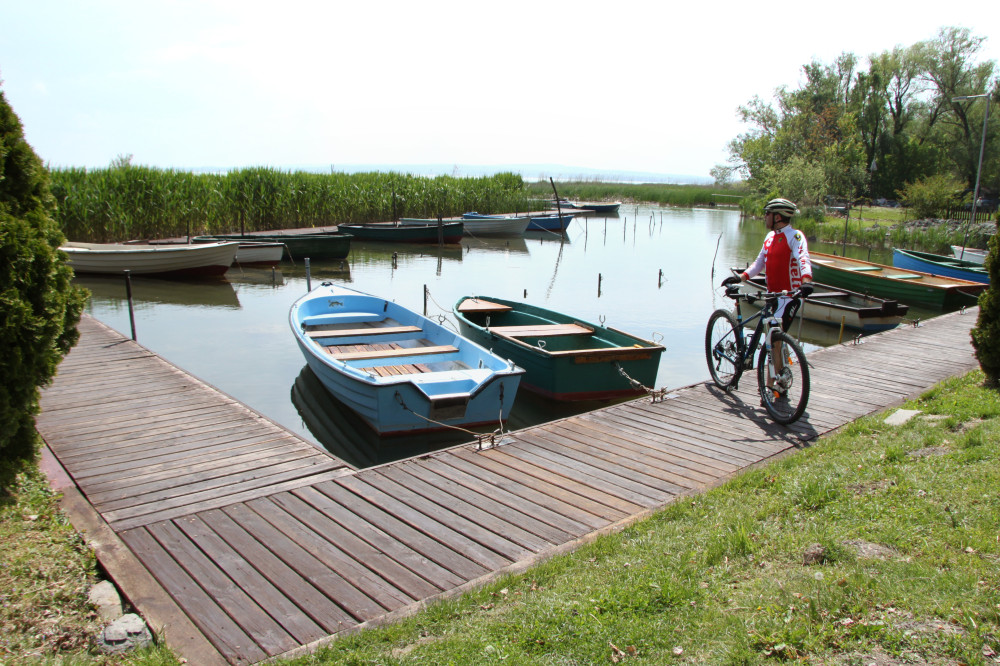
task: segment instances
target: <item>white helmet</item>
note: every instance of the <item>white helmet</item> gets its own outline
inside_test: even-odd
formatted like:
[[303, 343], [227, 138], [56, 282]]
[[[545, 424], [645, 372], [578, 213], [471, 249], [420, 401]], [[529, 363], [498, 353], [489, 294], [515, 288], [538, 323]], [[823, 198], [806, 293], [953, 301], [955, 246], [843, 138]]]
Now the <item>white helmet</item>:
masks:
[[765, 206], [764, 209], [764, 213], [776, 213], [788, 218], [800, 212], [794, 203], [786, 199], [780, 198], [770, 200]]

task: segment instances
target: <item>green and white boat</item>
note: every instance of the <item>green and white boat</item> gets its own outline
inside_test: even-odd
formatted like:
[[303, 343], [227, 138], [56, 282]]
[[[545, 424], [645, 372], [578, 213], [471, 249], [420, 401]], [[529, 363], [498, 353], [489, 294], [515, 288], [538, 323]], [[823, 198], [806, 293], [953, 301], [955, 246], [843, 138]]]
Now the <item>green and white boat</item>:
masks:
[[943, 310], [950, 310], [977, 304], [978, 295], [989, 285], [947, 277], [844, 257], [815, 252], [809, 252], [815, 281], [861, 293], [897, 300], [908, 305]]
[[452, 308], [463, 335], [504, 358], [508, 358], [527, 371], [520, 384], [523, 388], [557, 401], [603, 400], [636, 396], [654, 387], [660, 358], [665, 347], [622, 331], [578, 320], [570, 316], [536, 306], [497, 298], [462, 297]]

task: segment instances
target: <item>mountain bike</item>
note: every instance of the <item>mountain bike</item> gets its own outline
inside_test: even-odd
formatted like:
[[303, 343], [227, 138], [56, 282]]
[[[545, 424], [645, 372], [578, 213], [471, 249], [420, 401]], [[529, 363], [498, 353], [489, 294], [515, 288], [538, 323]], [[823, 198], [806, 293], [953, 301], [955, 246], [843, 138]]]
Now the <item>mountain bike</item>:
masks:
[[[789, 424], [799, 419], [805, 411], [810, 391], [810, 377], [805, 354], [798, 343], [782, 330], [780, 321], [774, 317], [779, 297], [800, 298], [799, 292], [778, 292], [742, 293], [738, 284], [726, 285], [726, 296], [734, 300], [736, 315], [725, 309], [717, 309], [709, 318], [705, 340], [706, 356], [711, 376], [716, 386], [728, 392], [736, 389], [743, 372], [753, 369], [756, 349], [760, 345], [757, 363], [757, 379], [762, 405], [774, 421], [781, 424]], [[741, 303], [755, 304], [759, 299], [763, 304], [760, 311], [746, 319], [742, 316]], [[749, 340], [744, 336], [744, 328], [757, 320]], [[777, 348], [781, 350], [780, 356], [773, 353]]]

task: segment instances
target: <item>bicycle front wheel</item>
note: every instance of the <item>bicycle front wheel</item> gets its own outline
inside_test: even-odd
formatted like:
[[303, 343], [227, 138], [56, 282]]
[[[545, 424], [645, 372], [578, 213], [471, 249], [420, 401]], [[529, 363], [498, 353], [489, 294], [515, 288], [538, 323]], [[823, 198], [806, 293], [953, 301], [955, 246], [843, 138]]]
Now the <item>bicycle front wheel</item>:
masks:
[[[799, 419], [806, 409], [810, 391], [810, 378], [806, 356], [797, 342], [790, 336], [782, 332], [774, 332], [772, 340], [774, 349], [781, 348], [780, 362], [776, 356], [774, 365], [765, 344], [761, 348], [758, 366], [758, 383], [763, 405], [770, 416], [776, 423], [789, 424]], [[782, 368], [772, 378], [770, 369], [775, 366]]]
[[738, 324], [735, 318], [729, 311], [721, 309], [715, 311], [710, 317], [706, 331], [705, 348], [707, 361], [712, 379], [717, 386], [727, 391], [735, 387], [743, 371], [741, 342], [738, 333]]

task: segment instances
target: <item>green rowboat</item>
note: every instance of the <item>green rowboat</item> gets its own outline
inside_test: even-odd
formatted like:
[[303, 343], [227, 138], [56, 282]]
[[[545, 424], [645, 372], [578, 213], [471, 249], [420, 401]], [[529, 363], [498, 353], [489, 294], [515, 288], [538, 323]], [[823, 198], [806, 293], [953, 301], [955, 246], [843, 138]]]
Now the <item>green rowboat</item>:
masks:
[[979, 295], [988, 285], [964, 280], [946, 277], [849, 258], [815, 252], [810, 252], [814, 280], [857, 292], [895, 300], [914, 306], [943, 310], [952, 310], [976, 304]]
[[[646, 387], [653, 390], [663, 346], [615, 329], [584, 322], [563, 314], [532, 305], [495, 298], [462, 297], [453, 308], [462, 335], [514, 362], [526, 371], [521, 383], [523, 388], [557, 401], [604, 400], [641, 395]], [[640, 384], [629, 382], [629, 376]]]

